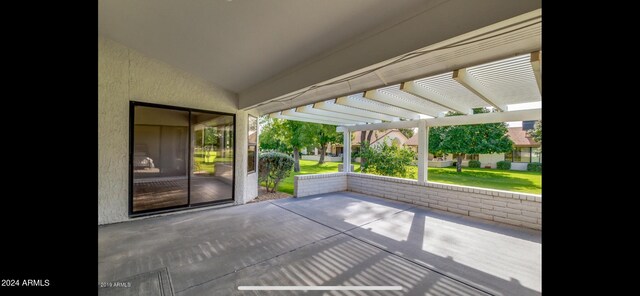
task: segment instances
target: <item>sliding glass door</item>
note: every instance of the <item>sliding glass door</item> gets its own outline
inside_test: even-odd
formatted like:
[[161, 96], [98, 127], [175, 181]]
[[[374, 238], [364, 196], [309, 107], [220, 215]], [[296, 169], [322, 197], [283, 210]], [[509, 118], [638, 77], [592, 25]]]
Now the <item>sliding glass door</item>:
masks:
[[234, 120], [233, 116], [213, 114], [198, 112], [192, 112], [192, 124], [195, 137], [193, 143], [193, 162], [191, 184], [191, 203], [196, 204], [229, 199], [232, 194], [234, 173], [233, 124]]
[[202, 205], [233, 200], [234, 168], [234, 137], [235, 115], [144, 103], [131, 102], [130, 187], [130, 214], [138, 214], [191, 207], [195, 205]]

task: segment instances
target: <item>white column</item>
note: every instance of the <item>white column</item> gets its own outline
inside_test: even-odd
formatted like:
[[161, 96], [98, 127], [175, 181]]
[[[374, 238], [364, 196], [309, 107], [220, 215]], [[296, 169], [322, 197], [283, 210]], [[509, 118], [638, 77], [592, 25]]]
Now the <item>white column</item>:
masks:
[[349, 129], [347, 127], [343, 127], [343, 172], [350, 172], [351, 158], [351, 137]]
[[420, 120], [418, 123], [418, 180], [419, 184], [427, 183], [428, 165], [428, 131], [429, 127], [427, 125], [426, 120]]

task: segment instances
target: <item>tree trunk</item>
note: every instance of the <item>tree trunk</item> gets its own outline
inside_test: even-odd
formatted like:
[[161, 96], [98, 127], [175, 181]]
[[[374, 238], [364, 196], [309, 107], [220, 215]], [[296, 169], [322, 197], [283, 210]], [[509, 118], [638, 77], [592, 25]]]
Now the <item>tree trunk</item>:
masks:
[[326, 151], [326, 145], [322, 145], [320, 149], [320, 155], [319, 159], [318, 164], [323, 164], [324, 162], [325, 155]]
[[457, 159], [456, 169], [458, 173], [461, 172], [462, 168], [462, 162], [463, 154], [458, 154]]
[[271, 185], [273, 182], [269, 180], [268, 180], [264, 183], [266, 184], [266, 188], [268, 193], [270, 192], [274, 192], [275, 188], [275, 186], [271, 187]]
[[299, 155], [299, 151], [297, 147], [295, 147], [293, 148], [294, 160], [294, 172], [300, 172]]

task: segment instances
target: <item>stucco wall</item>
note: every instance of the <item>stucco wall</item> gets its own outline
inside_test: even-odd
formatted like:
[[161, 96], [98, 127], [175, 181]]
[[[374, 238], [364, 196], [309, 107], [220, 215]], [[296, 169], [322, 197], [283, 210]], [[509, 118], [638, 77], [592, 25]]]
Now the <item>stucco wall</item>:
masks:
[[237, 122], [236, 135], [238, 151], [236, 155], [236, 196], [243, 201], [251, 198], [244, 193], [250, 180], [246, 180], [246, 173], [238, 173], [242, 168], [246, 172], [246, 111], [237, 111], [237, 95], [162, 62], [145, 56], [108, 38], [98, 37], [98, 164], [99, 168], [98, 195], [98, 225], [129, 220], [128, 215], [128, 163], [129, 127], [129, 101], [137, 101], [155, 103], [231, 113], [237, 113]]
[[244, 136], [239, 136], [236, 140], [237, 151], [236, 160], [236, 182], [235, 186], [236, 196], [235, 204], [243, 204], [257, 197], [258, 193], [258, 187], [257, 172], [247, 174], [248, 168], [248, 141], [247, 137], [248, 133], [248, 115], [250, 114], [257, 117], [257, 113], [238, 110], [236, 114], [237, 134]]
[[511, 165], [511, 170], [526, 171], [528, 163], [524, 162], [512, 162]]
[[492, 169], [497, 167], [497, 162], [499, 161], [503, 161], [504, 159], [504, 153], [495, 153], [493, 154], [480, 154], [479, 156], [479, 160], [481, 163], [481, 167], [486, 167], [484, 166], [490, 165]]

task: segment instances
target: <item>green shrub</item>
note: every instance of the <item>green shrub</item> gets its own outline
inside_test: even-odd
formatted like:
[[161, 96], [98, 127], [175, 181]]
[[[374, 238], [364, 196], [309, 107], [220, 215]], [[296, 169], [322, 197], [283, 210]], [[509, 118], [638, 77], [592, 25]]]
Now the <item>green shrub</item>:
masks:
[[407, 178], [413, 178], [413, 174], [407, 169], [414, 162], [415, 152], [407, 148], [402, 148], [395, 145], [389, 145], [383, 141], [379, 144], [372, 146], [367, 143], [364, 144], [359, 154], [359, 156], [365, 159], [364, 163], [361, 167], [361, 171], [364, 173], [371, 173], [379, 175]]
[[294, 164], [294, 159], [290, 156], [286, 154], [278, 152], [264, 152], [259, 154], [259, 182], [264, 182], [267, 192], [275, 192], [280, 181], [288, 177], [290, 174]]
[[497, 169], [506, 170], [512, 169], [511, 168], [511, 162], [509, 161], [498, 161], [497, 164]]
[[471, 168], [480, 168], [481, 166], [481, 165], [480, 161], [476, 160], [470, 160], [468, 163], [468, 167]]
[[539, 162], [532, 162], [527, 164], [527, 171], [540, 172], [542, 171], [542, 164]]

